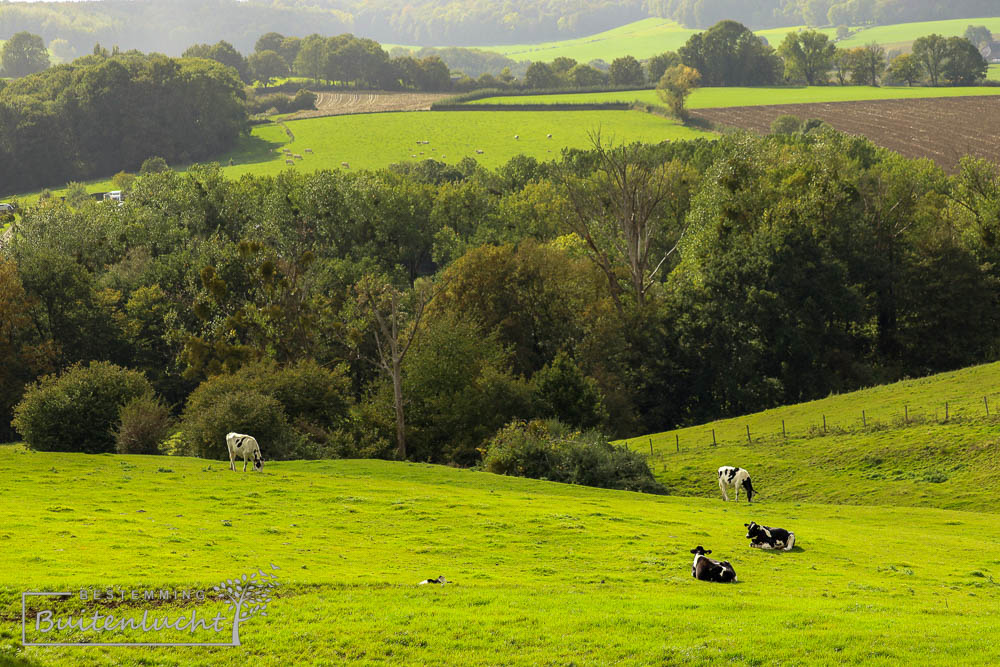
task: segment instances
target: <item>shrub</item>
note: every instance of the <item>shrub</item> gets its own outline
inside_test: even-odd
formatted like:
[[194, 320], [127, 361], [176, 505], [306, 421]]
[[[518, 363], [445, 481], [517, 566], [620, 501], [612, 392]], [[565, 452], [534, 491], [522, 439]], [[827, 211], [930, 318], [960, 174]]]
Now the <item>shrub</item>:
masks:
[[789, 114], [785, 114], [777, 117], [772, 123], [770, 128], [772, 134], [780, 134], [789, 135], [796, 134], [802, 131], [803, 123], [802, 119], [794, 115]]
[[[250, 364], [233, 373], [216, 375], [202, 382], [189, 397], [183, 416], [184, 441], [192, 453], [211, 458], [228, 458], [224, 436], [231, 431], [252, 434], [259, 442], [266, 458], [279, 459], [333, 456], [344, 450], [344, 427], [349, 424], [350, 386], [343, 367], [328, 369], [310, 360], [282, 367], [271, 361]], [[238, 411], [243, 404], [249, 412], [245, 415]]]
[[168, 171], [169, 167], [165, 159], [158, 156], [153, 156], [146, 159], [142, 164], [139, 171], [139, 175], [145, 175], [153, 173], [159, 173]]
[[575, 432], [559, 422], [534, 420], [530, 422], [512, 422], [498, 432], [487, 446], [484, 459], [484, 468], [490, 472], [605, 488], [666, 494], [666, 490], [654, 477], [643, 457], [623, 446], [615, 446], [595, 431]]
[[107, 362], [91, 362], [87, 367], [77, 363], [59, 374], [47, 375], [28, 387], [21, 402], [15, 407], [13, 425], [29, 446], [35, 450], [96, 453], [115, 452], [114, 429], [118, 426], [121, 407], [136, 398], [154, 393], [152, 386], [142, 373], [124, 368]]
[[259, 442], [264, 459], [288, 459], [301, 446], [301, 438], [290, 427], [284, 410], [279, 402], [272, 397], [248, 390], [226, 393], [211, 401], [201, 401], [197, 389], [189, 400], [183, 421], [183, 436], [190, 452], [202, 457], [223, 460], [229, 459], [225, 436], [230, 432], [251, 434]]
[[163, 400], [150, 393], [134, 398], [120, 408], [119, 415], [119, 426], [115, 433], [115, 450], [121, 454], [159, 454], [161, 445], [171, 433], [173, 422], [169, 408]]

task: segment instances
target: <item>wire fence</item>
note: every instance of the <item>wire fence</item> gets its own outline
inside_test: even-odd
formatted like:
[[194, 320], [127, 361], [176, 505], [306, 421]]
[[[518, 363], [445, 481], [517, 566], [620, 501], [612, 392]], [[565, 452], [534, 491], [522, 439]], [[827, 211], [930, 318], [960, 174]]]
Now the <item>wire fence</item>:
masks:
[[844, 409], [831, 409], [832, 416], [820, 410], [810, 415], [797, 414], [784, 418], [777, 416], [773, 419], [758, 416], [742, 420], [730, 419], [710, 425], [681, 429], [658, 437], [648, 436], [626, 440], [629, 447], [646, 454], [647, 458], [663, 458], [668, 454], [677, 454], [686, 449], [738, 445], [748, 446], [786, 442], [796, 438], [812, 438], [835, 435], [860, 435], [929, 424], [973, 423], [1000, 424], [1000, 399], [995, 395], [984, 395], [975, 399], [946, 400], [934, 405], [917, 406], [912, 403], [901, 402], [895, 406], [879, 406], [873, 409], [861, 408], [847, 417]]

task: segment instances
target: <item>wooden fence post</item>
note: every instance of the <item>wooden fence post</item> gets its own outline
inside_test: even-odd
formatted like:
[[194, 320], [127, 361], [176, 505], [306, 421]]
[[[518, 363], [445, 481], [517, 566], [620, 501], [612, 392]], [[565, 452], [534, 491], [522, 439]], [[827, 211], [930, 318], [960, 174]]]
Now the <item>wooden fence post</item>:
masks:
[[867, 427], [866, 417], [865, 410], [862, 410], [862, 414], [863, 426], [866, 427]]
[[785, 420], [782, 420], [782, 430], [783, 438], [787, 439], [787, 437], [785, 425]]
[[717, 446], [715, 431], [716, 430], [712, 429], [713, 445], [713, 446]]
[[650, 437], [649, 439], [649, 443], [650, 447], [651, 457], [653, 456], [653, 445]]
[[827, 427], [825, 415], [823, 415], [823, 431], [825, 435], [827, 432]]
[[986, 410], [986, 415], [988, 416], [990, 415], [989, 410], [988, 398], [984, 395], [984, 403]]
[[908, 424], [908, 406], [904, 404], [904, 422]]
[[679, 452], [679, 434], [675, 433], [676, 451], [678, 454]]
[[948, 421], [949, 417], [949, 408], [947, 400], [945, 403], [945, 421]]
[[748, 444], [752, 444], [752, 443], [749, 426], [747, 423], [746, 428], [747, 434]]

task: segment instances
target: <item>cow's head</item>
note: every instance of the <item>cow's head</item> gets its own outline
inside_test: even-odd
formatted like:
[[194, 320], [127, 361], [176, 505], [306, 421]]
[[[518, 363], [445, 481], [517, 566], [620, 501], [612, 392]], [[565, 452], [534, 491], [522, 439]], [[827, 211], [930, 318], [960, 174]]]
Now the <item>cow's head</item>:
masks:
[[744, 524], [747, 530], [746, 538], [755, 541], [759, 538], [765, 537], [762, 527], [752, 521], [748, 524]]
[[754, 494], [754, 490], [749, 475], [747, 475], [742, 482], [742, 485], [745, 491], [748, 502], [752, 502], [752, 498]]
[[259, 451], [254, 451], [253, 460], [253, 466], [255, 471], [261, 471], [263, 466], [263, 459]]
[[706, 550], [700, 545], [690, 551], [690, 553], [697, 555], [707, 555], [713, 552], [710, 550]]

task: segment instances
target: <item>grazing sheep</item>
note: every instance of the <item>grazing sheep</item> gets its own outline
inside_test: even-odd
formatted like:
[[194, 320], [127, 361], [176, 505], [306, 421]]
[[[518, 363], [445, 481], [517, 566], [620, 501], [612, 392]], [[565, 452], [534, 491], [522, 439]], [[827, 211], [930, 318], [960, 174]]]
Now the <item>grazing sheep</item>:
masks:
[[514, 139], [517, 140], [519, 140], [519, 135], [514, 135]]
[[476, 149], [475, 153], [476, 152], [478, 154], [483, 154], [484, 152], [484, 151], [480, 149]]
[[410, 156], [411, 158], [415, 158], [418, 156], [415, 154], [411, 154]]
[[242, 455], [244, 462], [244, 473], [246, 470], [248, 458], [252, 457], [254, 470], [261, 471], [263, 462], [259, 446], [254, 437], [233, 432], [229, 432], [226, 437], [227, 446], [231, 463], [231, 470], [236, 471], [235, 464], [235, 459], [237, 455]]
[[303, 151], [306, 153], [313, 153], [313, 151], [311, 148], [307, 148]]
[[299, 160], [303, 159], [303, 156], [299, 154], [293, 154], [292, 158], [299, 159]]
[[349, 163], [345, 161], [341, 163], [341, 166], [345, 168], [349, 168]]
[[547, 133], [547, 138], [550, 139], [552, 138], [552, 134], [550, 132], [548, 135]]
[[285, 162], [286, 165], [290, 165], [294, 166], [295, 163], [294, 160], [290, 159], [286, 159]]

